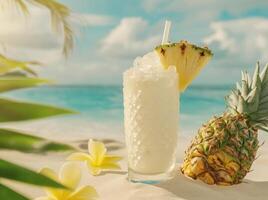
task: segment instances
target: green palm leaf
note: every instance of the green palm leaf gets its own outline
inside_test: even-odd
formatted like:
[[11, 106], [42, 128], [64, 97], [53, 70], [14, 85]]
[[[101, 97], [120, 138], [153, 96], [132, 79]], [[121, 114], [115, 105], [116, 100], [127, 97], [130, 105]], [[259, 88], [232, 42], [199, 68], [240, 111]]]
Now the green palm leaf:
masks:
[[73, 36], [74, 34], [71, 26], [68, 19], [70, 16], [71, 12], [69, 8], [63, 4], [55, 0], [13, 0], [25, 14], [28, 14], [28, 10], [26, 5], [25, 2], [26, 1], [38, 6], [42, 6], [46, 8], [50, 11], [51, 15], [51, 17], [52, 27], [55, 31], [60, 32], [63, 26], [64, 36], [64, 40], [63, 53], [67, 56], [73, 48], [74, 39]]
[[18, 70], [14, 70], [16, 71], [11, 71], [4, 74], [0, 74], [0, 78], [7, 77], [28, 77], [27, 73], [23, 72], [25, 71]]
[[73, 114], [76, 112], [66, 109], [58, 108], [53, 106], [45, 105], [38, 104], [25, 102], [17, 101], [1, 98], [0, 99], [0, 122], [10, 122], [28, 120], [43, 118], [59, 115], [68, 114]]
[[32, 77], [14, 76], [0, 76], [0, 93], [18, 89], [27, 88], [40, 85], [45, 83], [49, 83], [49, 81], [45, 79], [43, 79]]
[[71, 151], [75, 149], [72, 146], [55, 142], [50, 141], [40, 137], [30, 135], [23, 133], [20, 131], [2, 128], [0, 128], [0, 139], [1, 137], [0, 144], [0, 150], [2, 149], [15, 150], [23, 152], [40, 153], [48, 152], [53, 151], [61, 152], [66, 151]]
[[61, 27], [63, 27], [64, 35], [64, 43], [63, 52], [65, 55], [69, 55], [68, 54], [73, 47], [73, 32], [70, 24], [68, 20], [69, 17], [71, 12], [69, 8], [63, 4], [55, 0], [31, 0], [29, 1], [45, 7], [50, 10], [52, 22], [52, 26], [54, 30], [59, 31], [61, 30]]
[[5, 74], [11, 71], [13, 71], [17, 69], [19, 69], [29, 73], [35, 76], [38, 75], [28, 66], [31, 65], [39, 65], [39, 63], [34, 61], [20, 61], [12, 59], [0, 54], [0, 75]]
[[3, 178], [7, 179], [35, 185], [42, 186], [58, 188], [66, 188], [66, 187], [59, 183], [39, 173], [33, 171], [26, 168], [12, 163], [2, 159], [0, 159], [0, 177]]
[[29, 11], [26, 4], [24, 0], [16, 0], [12, 2], [15, 3], [16, 6], [20, 9], [26, 14], [28, 15], [29, 13]]
[[4, 185], [3, 186], [0, 182], [0, 195], [1, 199], [6, 200], [30, 200], [29, 198], [25, 197], [22, 195], [16, 192], [9, 188]]

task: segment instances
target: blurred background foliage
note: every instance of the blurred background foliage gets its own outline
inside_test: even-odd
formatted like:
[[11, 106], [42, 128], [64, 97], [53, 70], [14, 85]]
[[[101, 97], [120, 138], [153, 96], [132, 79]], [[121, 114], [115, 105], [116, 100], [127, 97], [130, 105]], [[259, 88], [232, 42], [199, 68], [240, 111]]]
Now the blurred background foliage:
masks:
[[[0, 55], [0, 93], [26, 88], [39, 86], [45, 84], [49, 84], [50, 81], [38, 77], [37, 73], [33, 69], [33, 65], [41, 65], [40, 62], [34, 61], [20, 61], [15, 58], [10, 58], [4, 55]], [[70, 13], [71, 13], [70, 9], [63, 4], [53, 0], [1, 0], [0, 4], [4, 3], [14, 7], [18, 8], [29, 18], [31, 13], [30, 14], [27, 5], [32, 4], [47, 8], [51, 14], [51, 19], [52, 29], [59, 33], [63, 31], [64, 35], [64, 43], [62, 52], [67, 58], [73, 47], [73, 32], [69, 22]], [[0, 150], [13, 150], [28, 153], [35, 153], [58, 152], [71, 151], [75, 149], [71, 146], [55, 142], [44, 138], [34, 136], [19, 130], [15, 130], [4, 128], [0, 128]], [[59, 115], [75, 113], [73, 111], [53, 106], [19, 101], [2, 97], [0, 97], [0, 123], [13, 122], [38, 119]], [[66, 187], [38, 173], [18, 165], [2, 159], [0, 158], [0, 195], [1, 199], [16, 200], [28, 200], [28, 198], [8, 187], [1, 182], [1, 179], [7, 179], [35, 185], [60, 188], [64, 188]]]

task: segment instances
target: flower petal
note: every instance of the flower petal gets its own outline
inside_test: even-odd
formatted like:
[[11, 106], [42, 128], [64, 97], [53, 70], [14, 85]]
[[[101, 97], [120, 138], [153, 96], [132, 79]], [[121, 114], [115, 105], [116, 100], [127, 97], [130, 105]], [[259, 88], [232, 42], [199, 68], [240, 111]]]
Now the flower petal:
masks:
[[101, 163], [103, 164], [99, 167], [102, 169], [121, 169], [120, 166], [116, 163]]
[[35, 200], [56, 200], [56, 199], [49, 197], [39, 197], [37, 198], [33, 199]]
[[97, 192], [96, 191], [93, 187], [89, 186], [85, 186], [79, 189], [71, 195], [68, 199], [69, 200], [95, 200], [98, 196]]
[[105, 169], [120, 169], [119, 163], [118, 165], [117, 162], [118, 161], [122, 159], [122, 157], [110, 155], [105, 155], [104, 159], [100, 167], [100, 168]]
[[110, 163], [116, 162], [123, 159], [121, 158], [123, 157], [112, 155], [105, 155], [103, 162]]
[[60, 170], [59, 177], [60, 177], [60, 181], [65, 185], [73, 189], [77, 187], [81, 178], [81, 170], [79, 164], [75, 162], [70, 162], [72, 161], [64, 163], [64, 164]]
[[89, 139], [88, 146], [89, 153], [90, 153], [94, 163], [95, 166], [100, 165], [103, 160], [105, 154], [107, 150], [105, 146], [102, 142], [95, 141], [91, 139], [90, 141]]
[[[52, 199], [56, 198], [56, 199], [62, 196], [62, 190], [53, 188], [46, 187], [45, 189], [48, 196], [47, 198], [52, 198]], [[43, 175], [48, 176], [46, 177], [53, 179], [51, 180], [59, 181], [59, 180], [56, 173], [52, 170], [48, 168], [44, 168], [39, 172]]]
[[88, 154], [84, 153], [73, 153], [66, 159], [69, 161], [85, 161], [89, 159], [91, 159], [91, 158]]
[[92, 164], [89, 160], [87, 163], [89, 171], [93, 176], [96, 176], [100, 174], [101, 173], [101, 169], [99, 167], [92, 165]]
[[44, 168], [40, 171], [40, 175], [41, 174], [48, 177], [49, 178], [51, 178], [53, 180], [58, 181], [58, 178], [56, 173], [52, 170], [48, 168]]

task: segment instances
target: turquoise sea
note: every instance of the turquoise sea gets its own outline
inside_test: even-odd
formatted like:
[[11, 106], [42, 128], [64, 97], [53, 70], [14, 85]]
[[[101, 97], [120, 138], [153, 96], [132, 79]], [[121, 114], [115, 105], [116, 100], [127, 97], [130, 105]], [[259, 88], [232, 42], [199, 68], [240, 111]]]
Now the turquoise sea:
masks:
[[[123, 128], [123, 107], [122, 86], [96, 86], [80, 85], [78, 86], [47, 86], [36, 88], [25, 89], [12, 92], [5, 94], [8, 96], [23, 100], [29, 100], [35, 102], [50, 104], [70, 108], [81, 112], [78, 115], [68, 116], [68, 118], [102, 124], [104, 126], [114, 124]], [[181, 94], [180, 101], [180, 129], [193, 132], [212, 116], [221, 114], [225, 108], [225, 102], [224, 98], [228, 93], [232, 86], [222, 86], [193, 86], [187, 89], [187, 91]]]

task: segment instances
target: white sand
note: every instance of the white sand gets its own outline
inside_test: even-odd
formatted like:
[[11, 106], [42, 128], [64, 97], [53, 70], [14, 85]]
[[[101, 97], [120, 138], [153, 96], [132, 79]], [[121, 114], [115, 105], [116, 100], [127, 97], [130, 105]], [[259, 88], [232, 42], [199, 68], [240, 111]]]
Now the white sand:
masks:
[[[199, 181], [194, 181], [186, 178], [178, 172], [177, 176], [172, 180], [156, 185], [150, 185], [130, 183], [126, 179], [126, 171], [127, 167], [125, 158], [121, 163], [123, 171], [102, 173], [99, 177], [94, 177], [89, 174], [85, 165], [81, 164], [83, 171], [82, 185], [88, 184], [95, 187], [100, 196], [100, 199], [109, 200], [162, 200], [175, 200], [179, 199], [196, 200], [216, 200], [268, 200], [268, 144], [264, 144], [259, 151], [260, 156], [253, 165], [252, 172], [248, 174], [243, 183], [238, 185], [226, 187], [222, 186], [209, 186]], [[83, 128], [80, 126], [71, 126], [69, 122], [64, 125], [66, 123], [55, 123], [51, 120], [29, 123], [21, 123], [15, 127], [34, 132], [38, 135], [42, 135], [47, 137], [57, 139], [64, 138], [65, 141], [74, 144], [78, 144], [77, 140], [85, 145], [87, 141], [80, 141], [91, 138], [102, 138], [105, 134], [96, 136], [96, 132], [91, 132], [90, 128], [86, 126]], [[41, 155], [25, 154], [16, 152], [0, 151], [0, 157], [29, 167], [38, 170], [43, 167], [48, 167], [57, 171], [67, 155], [57, 154]], [[119, 135], [114, 134], [109, 137], [122, 142], [105, 141], [110, 149], [116, 149], [111, 152], [125, 157], [125, 149], [123, 143], [123, 133]], [[36, 197], [44, 195], [43, 190], [39, 188], [12, 182], [7, 182], [13, 187], [15, 187], [25, 194], [31, 197]], [[178, 153], [178, 166], [182, 162], [184, 150], [189, 142], [190, 139], [181, 134], [180, 137]], [[261, 133], [261, 138], [268, 139], [265, 133]], [[106, 134], [105, 138], [108, 138]]]

